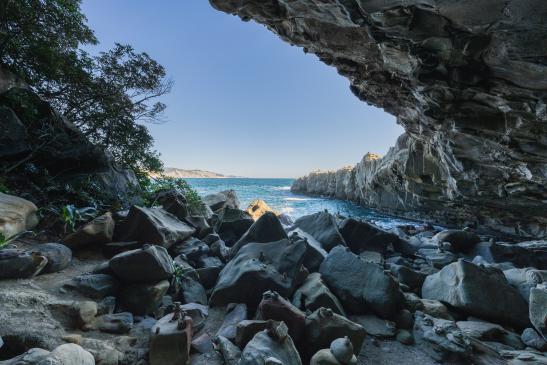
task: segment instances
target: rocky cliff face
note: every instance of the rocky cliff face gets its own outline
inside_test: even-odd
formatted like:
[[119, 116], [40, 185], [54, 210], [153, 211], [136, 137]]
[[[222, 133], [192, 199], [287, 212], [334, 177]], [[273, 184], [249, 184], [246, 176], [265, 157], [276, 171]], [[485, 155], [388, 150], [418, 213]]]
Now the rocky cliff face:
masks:
[[[361, 162], [352, 170], [345, 170], [323, 177], [329, 181], [326, 193], [345, 198], [395, 214], [409, 214], [448, 223], [472, 222], [505, 234], [536, 237], [547, 237], [547, 31], [547, 3], [542, 0], [517, 1], [467, 0], [448, 1], [442, 0], [210, 0], [217, 9], [262, 23], [287, 42], [304, 48], [304, 52], [311, 52], [350, 80], [352, 92], [360, 99], [396, 115], [406, 132], [383, 159]], [[316, 178], [307, 178], [294, 185], [296, 191], [318, 193], [313, 186]]]

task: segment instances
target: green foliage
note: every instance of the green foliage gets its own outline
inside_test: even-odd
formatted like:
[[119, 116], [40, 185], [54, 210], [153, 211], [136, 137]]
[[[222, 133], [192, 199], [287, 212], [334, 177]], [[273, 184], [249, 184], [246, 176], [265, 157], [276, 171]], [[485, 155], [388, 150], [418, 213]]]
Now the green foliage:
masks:
[[6, 194], [10, 193], [10, 189], [8, 188], [7, 183], [5, 179], [0, 177], [0, 193], [4, 193]]
[[4, 248], [8, 243], [8, 239], [1, 231], [0, 233], [0, 249]]
[[66, 205], [61, 208], [60, 215], [61, 219], [64, 224], [64, 232], [74, 232], [77, 225], [80, 223], [86, 222], [96, 217], [97, 213], [97, 209], [93, 207], [77, 208], [73, 205]]
[[181, 194], [185, 197], [189, 211], [193, 214], [202, 214], [205, 210], [205, 205], [196, 191], [183, 179], [161, 175], [156, 177], [150, 177], [141, 180], [141, 188], [143, 192], [143, 201], [149, 206], [155, 204], [155, 197], [158, 192], [173, 190]]
[[165, 104], [154, 101], [171, 90], [172, 82], [166, 79], [165, 69], [145, 53], [138, 53], [129, 45], [116, 44], [112, 50], [92, 56], [81, 50], [80, 46], [98, 43], [93, 32], [87, 25], [85, 16], [81, 13], [80, 0], [2, 0], [0, 4], [0, 66], [7, 67], [22, 77], [40, 96], [48, 101], [71, 121], [78, 126], [91, 141], [110, 153], [121, 166], [134, 169], [136, 173], [159, 172], [162, 168], [158, 153], [153, 150], [153, 139], [148, 130], [142, 123], [153, 123], [164, 122]]

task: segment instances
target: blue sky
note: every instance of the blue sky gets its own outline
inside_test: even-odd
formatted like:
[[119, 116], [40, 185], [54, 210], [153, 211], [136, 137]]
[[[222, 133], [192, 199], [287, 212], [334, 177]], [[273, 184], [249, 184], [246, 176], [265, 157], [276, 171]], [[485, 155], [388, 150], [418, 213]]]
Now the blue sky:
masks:
[[169, 75], [175, 82], [172, 92], [161, 100], [167, 104], [167, 124], [151, 125], [150, 129], [166, 166], [203, 169], [249, 177], [296, 177], [315, 169], [333, 169], [358, 162], [367, 151], [384, 154], [402, 132], [394, 118], [381, 110], [362, 103], [350, 93], [348, 81], [331, 68], [318, 61], [317, 57], [285, 43], [264, 27], [253, 22], [243, 22], [238, 18], [214, 10], [207, 0], [166, 0], [162, 1], [138, 0], [84, 0], [82, 7], [101, 44], [90, 51], [97, 52], [110, 48], [115, 42], [131, 44], [138, 51], [145, 51], [165, 66]]

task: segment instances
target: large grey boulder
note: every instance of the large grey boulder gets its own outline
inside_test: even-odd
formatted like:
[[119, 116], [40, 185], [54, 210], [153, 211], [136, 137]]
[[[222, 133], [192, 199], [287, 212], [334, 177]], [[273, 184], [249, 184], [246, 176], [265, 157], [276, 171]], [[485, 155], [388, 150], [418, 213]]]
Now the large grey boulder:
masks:
[[31, 278], [37, 275], [46, 267], [48, 260], [45, 256], [39, 254], [13, 249], [4, 249], [0, 251], [0, 279], [8, 279]]
[[217, 223], [215, 225], [215, 229], [219, 236], [229, 245], [235, 244], [245, 233], [253, 225], [254, 221], [248, 213], [242, 210], [236, 209], [226, 206], [219, 214]]
[[196, 230], [188, 224], [181, 221], [175, 216], [158, 207], [154, 207], [148, 208], [144, 207], [132, 206], [127, 217], [123, 222], [119, 228], [119, 239], [122, 241], [137, 241], [143, 244], [153, 244], [162, 246], [168, 248], [176, 242], [183, 241], [191, 236]]
[[231, 247], [230, 252], [232, 258], [245, 244], [252, 242], [264, 243], [269, 242], [273, 242], [288, 238], [288, 237], [281, 223], [277, 217], [273, 212], [266, 212], [258, 218], [241, 238]]
[[234, 190], [226, 190], [221, 192], [207, 195], [202, 198], [203, 202], [213, 211], [217, 213], [226, 207], [234, 209], [239, 209], [239, 205], [240, 203], [236, 193]]
[[521, 295], [525, 300], [527, 302], [529, 302], [530, 292], [531, 289], [536, 287], [536, 285], [541, 283], [547, 281], [547, 270], [537, 270], [533, 268], [527, 268], [519, 269], [515, 268], [513, 269], [504, 270], [503, 272], [507, 280], [513, 287], [517, 288]]
[[517, 290], [509, 284], [501, 271], [494, 268], [481, 267], [460, 259], [456, 262], [446, 266], [440, 271], [427, 277], [422, 288], [422, 298], [438, 300], [463, 311], [470, 315], [490, 320], [496, 323], [508, 324], [520, 328], [525, 328], [529, 324], [528, 313], [528, 306]]
[[472, 232], [463, 230], [457, 230], [454, 229], [450, 230], [445, 230], [438, 233], [432, 239], [439, 244], [446, 242], [450, 243], [451, 249], [456, 252], [466, 252], [472, 250], [480, 241], [480, 237], [476, 234]]
[[118, 298], [122, 308], [136, 315], [146, 315], [154, 313], [158, 308], [170, 285], [167, 280], [163, 280], [156, 283], [148, 284], [132, 284], [122, 287]]
[[347, 245], [343, 237], [339, 232], [337, 223], [334, 217], [326, 211], [324, 211], [302, 217], [296, 220], [291, 230], [295, 228], [299, 228], [312, 236], [321, 243], [323, 249], [329, 251], [334, 247], [338, 245]]
[[547, 283], [539, 284], [536, 288], [532, 288], [530, 292], [529, 309], [529, 314], [530, 320], [532, 324], [541, 335], [547, 340]]
[[290, 297], [296, 288], [301, 282], [301, 272], [302, 264], [306, 250], [306, 243], [302, 241], [293, 243], [286, 239], [270, 243], [250, 243], [244, 246], [230, 262], [222, 270], [210, 298], [210, 305], [214, 306], [225, 305], [229, 303], [245, 303], [254, 308], [259, 304], [263, 292], [273, 290], [285, 297]]
[[72, 258], [72, 251], [66, 246], [59, 243], [47, 243], [35, 245], [26, 251], [46, 257], [48, 261], [41, 273], [52, 273], [60, 271], [68, 267], [71, 262]]
[[250, 342], [245, 347], [242, 352], [238, 365], [274, 364], [293, 365], [301, 365], [302, 363], [298, 352], [291, 338], [287, 333], [286, 325], [282, 322], [278, 324], [273, 324], [271, 329], [262, 331], [256, 334]]
[[114, 234], [115, 222], [110, 212], [109, 212], [94, 219], [80, 228], [75, 232], [68, 235], [63, 241], [67, 246], [74, 249], [83, 247], [89, 245], [100, 245], [112, 242], [113, 234]]
[[341, 338], [348, 337], [352, 344], [354, 353], [358, 355], [361, 350], [364, 340], [366, 334], [364, 328], [360, 325], [342, 316], [335, 313], [331, 309], [320, 308], [307, 317], [305, 332], [302, 343], [299, 347], [301, 349], [304, 362], [308, 360], [319, 350], [329, 347], [334, 340]]
[[344, 247], [338, 246], [331, 250], [326, 258], [320, 266], [320, 272], [324, 281], [340, 300], [348, 311], [359, 314], [370, 310], [382, 317], [387, 318], [393, 317], [404, 305], [405, 299], [396, 281], [378, 265], [365, 261]]
[[109, 264], [112, 271], [119, 279], [127, 283], [132, 283], [153, 282], [171, 278], [174, 272], [174, 268], [173, 261], [165, 248], [153, 245], [145, 245], [140, 249], [129, 251], [116, 255], [111, 259]]
[[374, 251], [384, 253], [389, 249], [393, 249], [399, 246], [401, 239], [395, 234], [387, 232], [372, 224], [364, 221], [360, 221], [352, 218], [346, 218], [340, 225], [339, 230], [349, 248], [355, 253], [359, 253], [363, 251]]
[[310, 311], [312, 312], [322, 307], [331, 309], [335, 313], [346, 316], [344, 310], [338, 298], [330, 291], [321, 278], [320, 273], [313, 273], [308, 276], [304, 282], [294, 293], [292, 301], [293, 305], [305, 311]]

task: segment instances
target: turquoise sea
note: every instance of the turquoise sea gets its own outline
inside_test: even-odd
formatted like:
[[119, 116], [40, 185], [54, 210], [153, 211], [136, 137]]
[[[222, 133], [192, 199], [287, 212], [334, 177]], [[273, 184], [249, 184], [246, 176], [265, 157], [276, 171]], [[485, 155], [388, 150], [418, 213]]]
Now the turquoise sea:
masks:
[[319, 197], [311, 197], [294, 194], [289, 190], [294, 179], [252, 178], [229, 178], [221, 179], [191, 178], [185, 180], [197, 190], [200, 195], [205, 195], [229, 189], [235, 190], [241, 203], [241, 208], [245, 209], [254, 199], [262, 199], [275, 210], [289, 215], [293, 220], [304, 215], [311, 214], [325, 209], [332, 213], [339, 213], [346, 216], [362, 218], [373, 222], [380, 226], [387, 228], [402, 224], [416, 224], [416, 222], [387, 216], [359, 206], [353, 203], [334, 199]]

